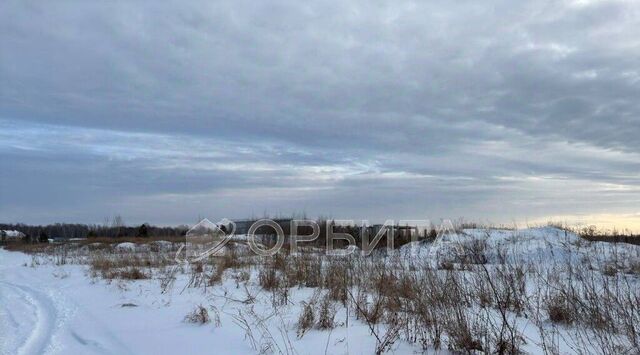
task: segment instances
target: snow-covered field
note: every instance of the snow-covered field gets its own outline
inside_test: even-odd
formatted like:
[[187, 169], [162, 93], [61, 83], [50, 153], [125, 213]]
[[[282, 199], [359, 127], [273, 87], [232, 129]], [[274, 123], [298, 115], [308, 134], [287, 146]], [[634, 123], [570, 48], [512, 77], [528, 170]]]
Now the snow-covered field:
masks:
[[[551, 227], [522, 230], [466, 230], [457, 242], [481, 245], [482, 261], [465, 263], [451, 256], [449, 244], [439, 245], [436, 254], [430, 242], [408, 244], [388, 255], [376, 255], [366, 258], [355, 255], [338, 261], [309, 256], [305, 259], [282, 258], [253, 260], [244, 254], [241, 242], [223, 268], [220, 261], [202, 265], [179, 266], [171, 261], [177, 246], [167, 242], [144, 245], [125, 243], [116, 245], [52, 246], [44, 252], [30, 254], [0, 250], [0, 349], [2, 354], [174, 354], [251, 354], [255, 353], [312, 354], [373, 354], [378, 350], [393, 353], [495, 352], [502, 343], [518, 343], [518, 350], [529, 353], [637, 353], [640, 313], [638, 275], [640, 247], [626, 244], [587, 243], [576, 236]], [[571, 320], [550, 320], [549, 301], [559, 295], [611, 305], [611, 309], [598, 316], [616, 314], [593, 331], [580, 322], [588, 319], [590, 307], [576, 308]], [[208, 320], [202, 324], [185, 321], [185, 317], [200, 306], [206, 310]], [[564, 286], [585, 276], [592, 277], [578, 282], [582, 292], [566, 296]], [[323, 270], [315, 285], [309, 265], [319, 265]], [[312, 310], [309, 326], [301, 326], [304, 311]], [[456, 333], [468, 326], [469, 337], [477, 337], [477, 341]], [[442, 259], [441, 266], [432, 267], [434, 255]], [[464, 299], [452, 301], [447, 295], [455, 294]], [[141, 275], [120, 272], [133, 270], [134, 265]], [[598, 339], [605, 333], [611, 341]], [[584, 286], [595, 282], [593, 289]]]
[[[178, 275], [173, 287], [163, 295], [158, 280], [106, 281], [90, 277], [85, 265], [56, 265], [46, 259], [0, 249], [0, 354], [251, 354], [255, 353], [346, 354], [372, 354], [376, 345], [366, 325], [353, 322], [347, 327], [339, 327], [332, 331], [311, 330], [301, 339], [297, 339], [295, 328], [300, 308], [299, 301], [308, 299], [313, 293], [313, 289], [292, 289], [289, 305], [278, 306], [277, 313], [272, 307], [271, 294], [251, 285], [248, 292], [230, 276], [214, 288], [183, 288], [189, 281], [189, 275]], [[184, 323], [184, 317], [198, 305], [206, 306], [212, 318], [215, 312], [220, 319], [204, 325]], [[408, 344], [394, 349], [400, 352], [412, 352]], [[344, 323], [345, 315], [337, 314], [336, 321]], [[246, 304], [248, 294], [256, 298], [255, 302]], [[245, 321], [251, 328], [246, 330]]]

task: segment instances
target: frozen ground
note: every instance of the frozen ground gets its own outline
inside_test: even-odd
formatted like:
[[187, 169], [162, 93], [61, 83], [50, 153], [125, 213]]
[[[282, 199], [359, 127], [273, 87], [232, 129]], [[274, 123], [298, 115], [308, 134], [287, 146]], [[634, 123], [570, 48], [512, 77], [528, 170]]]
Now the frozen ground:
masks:
[[[70, 257], [68, 263], [59, 263], [53, 257], [35, 256], [0, 249], [0, 354], [170, 354], [177, 353], [200, 354], [251, 354], [255, 353], [310, 354], [374, 354], [377, 341], [368, 325], [354, 316], [353, 311], [340, 306], [336, 307], [335, 328], [330, 330], [309, 329], [302, 338], [297, 336], [296, 326], [304, 301], [308, 301], [317, 289], [302, 287], [289, 287], [285, 304], [274, 306], [274, 294], [258, 286], [256, 269], [249, 271], [249, 280], [243, 278], [240, 270], [228, 269], [221, 283], [206, 287], [186, 287], [192, 281], [189, 272], [179, 271], [171, 287], [163, 288], [159, 274], [152, 272], [152, 278], [140, 280], [106, 280], [91, 274], [89, 266]], [[544, 228], [519, 231], [499, 230], [465, 230], [465, 237], [484, 241], [489, 264], [501, 257], [493, 251], [499, 250], [532, 263], [566, 263], [568, 258], [579, 262], [583, 256], [598, 253], [606, 257], [613, 256], [621, 268], [640, 260], [640, 248], [626, 244], [612, 245], [596, 243], [587, 244], [576, 236], [553, 228]], [[527, 317], [510, 315], [525, 339], [522, 350], [531, 353], [545, 353], [540, 347], [541, 341], [537, 326]], [[394, 258], [420, 262], [430, 255], [431, 244], [420, 242], [413, 245], [406, 245], [393, 255], [379, 260]], [[387, 350], [396, 354], [434, 352], [434, 348], [398, 339]], [[200, 304], [207, 309], [212, 322], [202, 325], [191, 324], [184, 321], [185, 316]], [[111, 247], [112, 253], [154, 253], [159, 249], [127, 243]], [[565, 343], [556, 345], [561, 352], [575, 353], [569, 342]], [[375, 325], [376, 334], [384, 334], [387, 325], [380, 323]], [[168, 242], [158, 243], [160, 251], [172, 248]], [[449, 353], [444, 346], [437, 353]], [[495, 311], [490, 317], [499, 317]]]
[[[109, 282], [88, 278], [86, 266], [76, 265], [57, 266], [46, 263], [32, 266], [33, 259], [24, 253], [0, 250], [0, 354], [251, 354], [263, 351], [269, 353], [332, 354], [370, 354], [374, 352], [375, 342], [365, 325], [354, 320], [347, 327], [339, 327], [331, 331], [310, 330], [302, 339], [297, 339], [294, 325], [297, 320], [300, 301], [311, 296], [313, 289], [293, 289], [289, 305], [281, 307], [279, 314], [274, 314], [269, 295], [256, 287], [249, 292], [256, 297], [256, 302], [248, 305], [243, 302], [247, 296], [246, 290], [227, 278], [221, 285], [205, 290], [182, 287], [188, 282], [186, 275], [177, 278], [174, 289], [163, 295], [157, 280], [117, 281]], [[213, 306], [217, 309], [219, 324], [192, 325], [184, 322], [184, 317], [198, 305], [205, 305], [214, 318]], [[404, 353], [413, 351], [408, 344], [400, 344], [394, 350]], [[249, 324], [253, 339], [249, 339], [243, 320]], [[345, 323], [345, 315], [336, 314], [336, 321]]]

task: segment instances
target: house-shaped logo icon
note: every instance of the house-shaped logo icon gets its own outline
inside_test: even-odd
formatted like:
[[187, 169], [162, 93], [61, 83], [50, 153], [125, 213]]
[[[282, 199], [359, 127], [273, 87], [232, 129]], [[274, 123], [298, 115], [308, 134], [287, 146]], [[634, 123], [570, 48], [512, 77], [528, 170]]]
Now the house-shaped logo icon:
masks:
[[200, 261], [209, 257], [220, 255], [224, 248], [235, 232], [235, 224], [231, 221], [225, 218], [216, 224], [205, 218], [189, 229], [186, 234], [186, 240], [185, 249], [186, 261], [193, 262]]

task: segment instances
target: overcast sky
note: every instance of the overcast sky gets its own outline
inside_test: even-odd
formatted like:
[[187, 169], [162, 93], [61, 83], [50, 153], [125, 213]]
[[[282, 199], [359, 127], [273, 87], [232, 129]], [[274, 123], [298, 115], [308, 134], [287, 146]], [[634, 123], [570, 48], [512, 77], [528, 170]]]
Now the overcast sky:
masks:
[[130, 224], [145, 222], [160, 224], [194, 223], [200, 215], [214, 219], [306, 212], [310, 216], [379, 220], [407, 218], [457, 218], [498, 223], [558, 221], [606, 224], [640, 229], [640, 1], [350, 1], [109, 1], [4, 1], [0, 2], [0, 222], [99, 222], [118, 213]]

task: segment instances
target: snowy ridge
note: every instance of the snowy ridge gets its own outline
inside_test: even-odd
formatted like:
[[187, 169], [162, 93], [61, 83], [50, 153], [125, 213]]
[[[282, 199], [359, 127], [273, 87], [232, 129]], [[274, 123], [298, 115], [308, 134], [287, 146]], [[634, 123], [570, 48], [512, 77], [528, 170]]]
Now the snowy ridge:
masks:
[[606, 259], [640, 258], [640, 246], [620, 243], [616, 244], [601, 242], [590, 242], [583, 239], [574, 233], [553, 227], [517, 229], [465, 229], [456, 234], [434, 242], [419, 241], [406, 244], [399, 249], [398, 255], [415, 259], [424, 260], [438, 255], [447, 257], [459, 253], [469, 253], [475, 244], [480, 244], [482, 252], [488, 263], [497, 263], [505, 260], [531, 262], [581, 262], [582, 256], [591, 255]]

